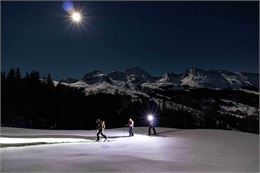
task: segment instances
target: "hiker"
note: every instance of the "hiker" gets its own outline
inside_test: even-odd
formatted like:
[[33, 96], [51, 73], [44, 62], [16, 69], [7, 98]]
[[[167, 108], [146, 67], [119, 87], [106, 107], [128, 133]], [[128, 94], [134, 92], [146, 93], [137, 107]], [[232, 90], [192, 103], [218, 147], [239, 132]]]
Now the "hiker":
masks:
[[96, 127], [97, 133], [97, 137], [96, 141], [99, 141], [100, 137], [99, 138], [99, 134], [103, 135], [101, 136], [105, 138], [104, 142], [105, 141], [106, 141], [107, 138], [106, 135], [103, 134], [105, 127], [105, 121], [100, 121], [102, 120], [98, 119], [96, 121], [97, 126]]
[[129, 132], [129, 137], [134, 136], [133, 129], [134, 125], [134, 121], [130, 118], [128, 122]]
[[149, 137], [151, 134], [151, 129], [153, 129], [154, 135], [157, 135], [155, 128], [155, 124], [154, 119], [152, 115], [149, 115], [148, 118], [148, 128], [149, 126], [148, 133]]

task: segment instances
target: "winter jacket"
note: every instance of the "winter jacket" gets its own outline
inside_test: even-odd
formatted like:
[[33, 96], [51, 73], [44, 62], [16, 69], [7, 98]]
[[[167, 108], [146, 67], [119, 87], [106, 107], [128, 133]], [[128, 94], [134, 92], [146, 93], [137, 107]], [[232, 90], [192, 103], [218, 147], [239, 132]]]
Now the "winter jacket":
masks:
[[131, 127], [135, 126], [134, 125], [134, 121], [130, 120], [128, 122], [128, 126]]

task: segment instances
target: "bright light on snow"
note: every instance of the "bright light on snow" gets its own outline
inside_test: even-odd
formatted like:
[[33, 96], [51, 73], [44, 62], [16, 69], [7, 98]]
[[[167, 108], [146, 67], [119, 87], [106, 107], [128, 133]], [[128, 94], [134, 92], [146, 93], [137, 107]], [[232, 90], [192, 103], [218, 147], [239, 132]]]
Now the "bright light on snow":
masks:
[[149, 121], [153, 121], [153, 117], [154, 118], [152, 114], [149, 114], [147, 118]]
[[[25, 142], [28, 140], [36, 140], [43, 139], [43, 141], [56, 142], [60, 142], [66, 140], [70, 141], [79, 140], [87, 141], [89, 142], [61, 143], [53, 145], [49, 144], [44, 145], [22, 144], [4, 144], [0, 150], [1, 160], [1, 172], [101, 172], [204, 172], [259, 172], [258, 165], [259, 154], [258, 147], [259, 135], [242, 132], [222, 130], [204, 129], [181, 129], [163, 128], [157, 127], [158, 136], [147, 136], [147, 127], [137, 127], [134, 129], [135, 135], [129, 139], [128, 134], [128, 128], [108, 129], [104, 132], [108, 137], [108, 141], [104, 142], [95, 142], [95, 130], [42, 130], [1, 127], [1, 133], [6, 137], [0, 138], [0, 146], [4, 141], [9, 142], [13, 140], [18, 143], [17, 137]], [[9, 139], [5, 138], [10, 135]], [[28, 135], [28, 138], [23, 137]]]
[[15, 138], [1, 137], [0, 139], [0, 143], [3, 144], [15, 144], [32, 143], [55, 143], [72, 142], [80, 142], [87, 141], [84, 139], [68, 138]]

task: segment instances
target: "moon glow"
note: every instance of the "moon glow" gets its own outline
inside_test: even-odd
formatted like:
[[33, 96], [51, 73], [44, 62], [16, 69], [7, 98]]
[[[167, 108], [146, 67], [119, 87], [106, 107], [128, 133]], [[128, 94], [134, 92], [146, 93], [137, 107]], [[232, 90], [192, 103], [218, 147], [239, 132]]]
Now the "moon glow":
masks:
[[71, 13], [71, 17], [72, 21], [76, 23], [80, 23], [82, 20], [82, 16], [80, 12], [75, 11]]

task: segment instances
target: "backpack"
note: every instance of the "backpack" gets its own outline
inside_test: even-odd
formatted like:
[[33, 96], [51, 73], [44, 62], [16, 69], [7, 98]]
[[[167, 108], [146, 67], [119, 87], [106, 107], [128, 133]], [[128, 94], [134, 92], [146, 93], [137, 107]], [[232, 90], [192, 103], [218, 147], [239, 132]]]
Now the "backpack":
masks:
[[105, 121], [102, 121], [102, 128], [105, 129], [106, 128], [105, 123]]

